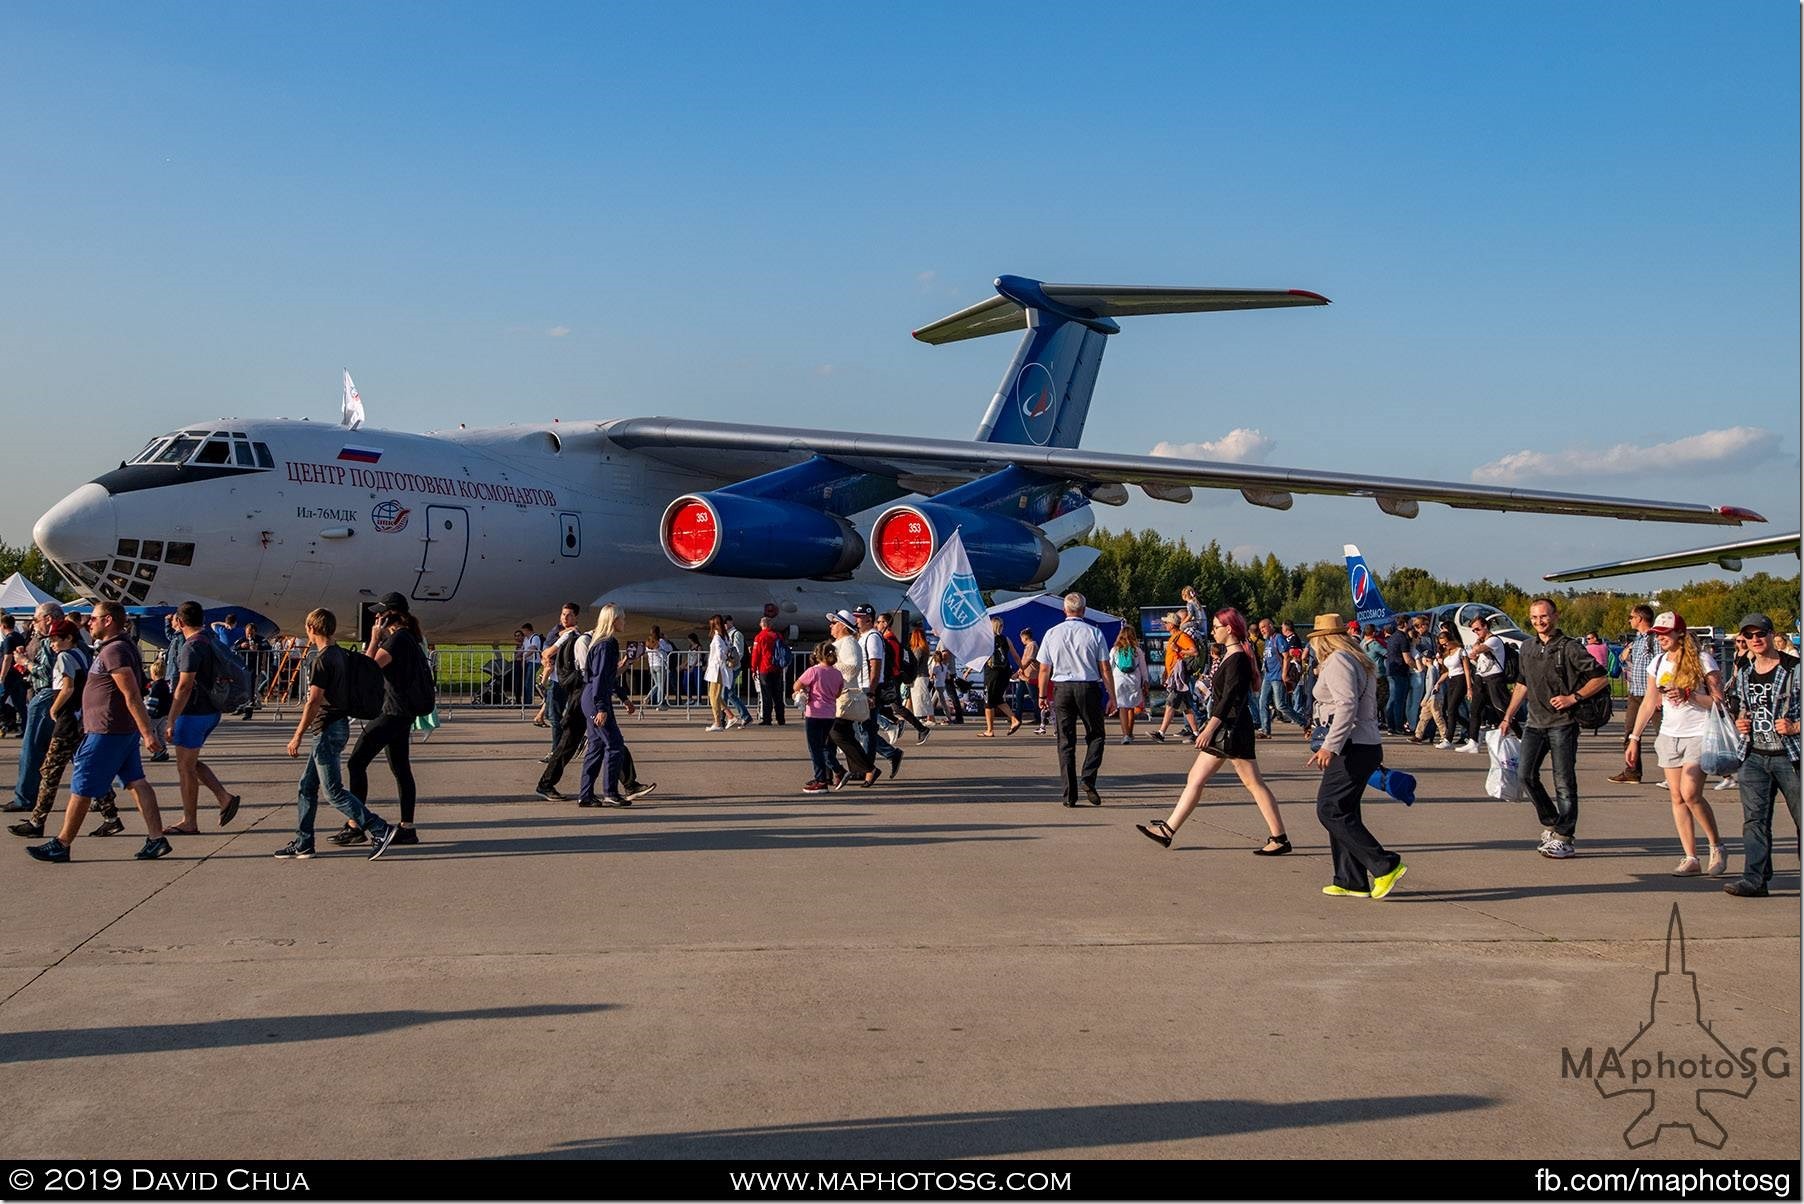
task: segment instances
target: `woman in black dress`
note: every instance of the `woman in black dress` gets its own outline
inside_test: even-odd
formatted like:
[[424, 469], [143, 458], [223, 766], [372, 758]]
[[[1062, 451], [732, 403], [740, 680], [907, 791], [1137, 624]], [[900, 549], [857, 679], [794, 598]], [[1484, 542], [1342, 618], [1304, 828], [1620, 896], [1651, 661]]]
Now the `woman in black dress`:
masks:
[[1257, 804], [1271, 834], [1256, 855], [1275, 856], [1292, 851], [1276, 800], [1261, 776], [1255, 757], [1255, 725], [1248, 702], [1258, 689], [1258, 667], [1245, 644], [1247, 628], [1244, 618], [1233, 607], [1217, 611], [1212, 622], [1212, 637], [1224, 646], [1224, 652], [1212, 676], [1213, 704], [1209, 719], [1195, 741], [1199, 752], [1188, 775], [1186, 784], [1168, 819], [1135, 826], [1149, 838], [1168, 848], [1176, 833], [1200, 800], [1205, 786], [1223, 764], [1230, 764]]
[[1022, 721], [1011, 709], [1005, 700], [1009, 682], [1019, 668], [1019, 661], [1010, 642], [1003, 633], [1002, 619], [992, 618], [991, 622], [994, 635], [993, 651], [984, 668], [984, 707], [985, 729], [979, 736], [994, 737], [994, 719], [999, 712], [1011, 722], [1005, 734], [1012, 735], [1022, 726]]

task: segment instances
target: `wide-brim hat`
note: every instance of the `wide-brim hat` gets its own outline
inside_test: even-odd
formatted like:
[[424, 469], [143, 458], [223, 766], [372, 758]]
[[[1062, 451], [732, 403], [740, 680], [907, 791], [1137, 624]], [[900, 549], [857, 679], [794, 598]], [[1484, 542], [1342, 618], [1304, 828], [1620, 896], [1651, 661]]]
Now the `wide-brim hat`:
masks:
[[842, 610], [835, 612], [828, 612], [825, 616], [830, 623], [840, 623], [852, 630], [856, 630], [857, 622], [849, 612]]
[[1349, 629], [1342, 615], [1338, 613], [1331, 612], [1316, 615], [1309, 636], [1313, 637], [1340, 634], [1346, 634]]

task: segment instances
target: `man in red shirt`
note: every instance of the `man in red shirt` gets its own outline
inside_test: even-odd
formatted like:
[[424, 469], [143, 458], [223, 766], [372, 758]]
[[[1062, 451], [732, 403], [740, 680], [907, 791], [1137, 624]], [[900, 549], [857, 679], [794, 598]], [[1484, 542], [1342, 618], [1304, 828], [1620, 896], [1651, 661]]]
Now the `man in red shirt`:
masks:
[[785, 725], [784, 672], [788, 662], [787, 650], [774, 627], [773, 620], [768, 616], [760, 619], [760, 630], [754, 639], [748, 653], [751, 670], [757, 675], [761, 700], [761, 714], [760, 725], [769, 726], [774, 719], [777, 726]]

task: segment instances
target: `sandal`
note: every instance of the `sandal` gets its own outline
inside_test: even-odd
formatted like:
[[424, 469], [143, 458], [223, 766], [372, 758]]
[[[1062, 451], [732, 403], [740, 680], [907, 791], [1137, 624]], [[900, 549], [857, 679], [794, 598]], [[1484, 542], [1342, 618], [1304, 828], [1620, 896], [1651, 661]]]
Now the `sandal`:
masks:
[[1163, 847], [1170, 848], [1176, 832], [1163, 820], [1154, 820], [1150, 825], [1136, 824], [1137, 830], [1150, 839], [1158, 843]]
[[220, 809], [218, 822], [221, 827], [229, 825], [238, 812], [242, 800], [240, 795], [232, 795], [224, 806]]
[[994, 738], [996, 734], [992, 731], [976, 733], [977, 738]]
[[1268, 837], [1266, 845], [1277, 844], [1276, 848], [1262, 847], [1254, 850], [1254, 855], [1265, 856], [1277, 856], [1287, 854], [1293, 850], [1287, 834], [1282, 833]]
[[1013, 736], [1023, 725], [1021, 720], [1016, 719], [1007, 730], [1006, 735]]

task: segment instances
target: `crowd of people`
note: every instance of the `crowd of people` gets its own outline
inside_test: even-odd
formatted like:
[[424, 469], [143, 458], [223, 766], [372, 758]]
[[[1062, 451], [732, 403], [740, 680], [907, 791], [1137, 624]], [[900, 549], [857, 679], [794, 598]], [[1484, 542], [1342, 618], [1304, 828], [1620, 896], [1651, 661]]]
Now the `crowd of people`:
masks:
[[[1556, 861], [1575, 856], [1579, 821], [1578, 738], [1619, 671], [1627, 687], [1623, 768], [1611, 782], [1640, 782], [1643, 740], [1652, 732], [1682, 854], [1674, 875], [1727, 875], [1729, 858], [1704, 787], [1705, 734], [1718, 709], [1734, 726], [1743, 817], [1744, 869], [1726, 893], [1761, 897], [1772, 879], [1772, 815], [1780, 796], [1797, 823], [1801, 687], [1796, 656], [1762, 613], [1741, 620], [1728, 676], [1677, 615], [1637, 606], [1620, 657], [1592, 633], [1574, 640], [1559, 629], [1556, 602], [1537, 598], [1528, 612], [1532, 635], [1508, 645], [1481, 616], [1465, 633], [1421, 615], [1363, 629], [1335, 614], [1317, 615], [1309, 629], [1223, 607], [1210, 615], [1187, 589], [1184, 609], [1164, 614], [1163, 670], [1155, 679], [1142, 644], [1126, 626], [1112, 645], [1085, 617], [1083, 596], [1066, 595], [1062, 622], [1012, 641], [995, 618], [991, 655], [969, 668], [867, 604], [825, 615], [829, 638], [798, 654], [767, 617], [749, 639], [727, 614], [708, 618], [706, 645], [691, 637], [714, 735], [751, 726], [750, 692], [763, 726], [788, 726], [791, 708], [800, 708], [811, 794], [899, 776], [906, 733], [923, 745], [937, 725], [965, 723], [967, 708], [982, 715], [981, 738], [1011, 737], [1029, 723], [1054, 737], [1063, 805], [1098, 804], [1109, 714], [1127, 745], [1162, 687], [1166, 703], [1153, 740], [1186, 739], [1197, 753], [1168, 816], [1136, 827], [1168, 849], [1224, 765], [1250, 793], [1268, 832], [1255, 855], [1282, 856], [1293, 850], [1276, 798], [1259, 770], [1258, 749], [1279, 719], [1308, 733], [1311, 765], [1321, 772], [1316, 811], [1333, 853], [1331, 896], [1385, 898], [1406, 870], [1364, 824], [1360, 801], [1382, 763], [1385, 735], [1465, 753], [1521, 733], [1515, 771], [1542, 827], [1536, 851]], [[243, 801], [200, 756], [225, 713], [247, 716], [288, 654], [251, 627], [205, 623], [199, 604], [185, 602], [169, 616], [170, 650], [148, 671], [122, 607], [101, 602], [83, 619], [47, 602], [27, 624], [0, 623], [8, 708], [22, 744], [10, 811], [27, 813], [9, 831], [42, 840], [65, 775], [70, 789], [59, 831], [28, 851], [40, 861], [66, 862], [91, 807], [101, 811], [96, 838], [124, 832], [117, 794], [129, 792], [147, 828], [139, 859], [166, 856], [172, 838], [198, 834], [201, 792], [211, 795], [219, 828], [231, 824]], [[306, 617], [306, 672], [294, 674], [302, 709], [286, 752], [307, 759], [297, 784], [294, 836], [275, 856], [300, 860], [316, 855], [315, 818], [321, 793], [345, 818], [332, 843], [368, 846], [370, 859], [417, 840], [410, 748], [414, 729], [434, 708], [434, 674], [421, 628], [404, 596], [391, 592], [376, 603], [372, 631], [361, 653], [339, 645], [336, 615], [318, 608]], [[615, 710], [667, 709], [688, 685], [675, 680], [680, 653], [660, 629], [623, 644], [625, 613], [610, 603], [585, 628], [580, 604], [568, 602], [543, 638], [523, 623], [519, 637], [550, 741], [535, 793], [556, 802], [565, 769], [581, 755], [577, 805], [627, 808], [657, 787], [640, 780]], [[142, 765], [173, 750], [182, 817], [167, 825]], [[370, 810], [368, 769], [380, 753], [393, 776], [400, 818], [392, 823]], [[626, 669], [642, 659], [643, 700], [634, 702]], [[350, 721], [365, 721], [353, 747]]]

